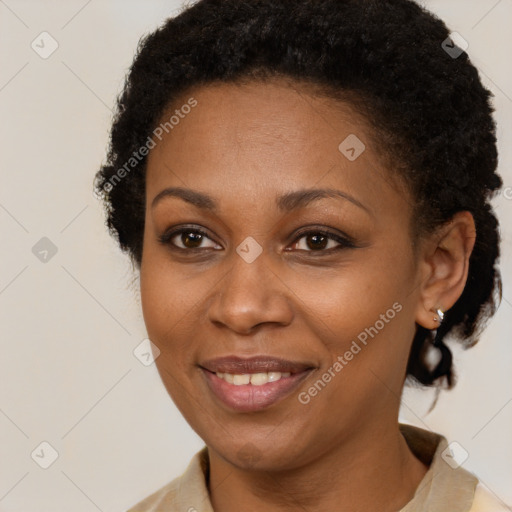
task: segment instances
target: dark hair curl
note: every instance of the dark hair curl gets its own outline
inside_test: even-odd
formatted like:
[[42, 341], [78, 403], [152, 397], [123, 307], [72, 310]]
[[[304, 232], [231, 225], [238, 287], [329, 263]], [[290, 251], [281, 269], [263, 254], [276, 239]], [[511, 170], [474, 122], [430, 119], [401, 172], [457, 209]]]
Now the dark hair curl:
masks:
[[[452, 353], [443, 340], [450, 334], [468, 347], [476, 343], [484, 323], [495, 311], [501, 295], [501, 278], [496, 266], [499, 255], [498, 223], [489, 202], [503, 182], [496, 172], [497, 154], [491, 94], [481, 83], [478, 73], [465, 52], [456, 57], [442, 47], [450, 34], [444, 23], [435, 16], [410, 0], [200, 0], [141, 40], [123, 90], [118, 99], [107, 161], [96, 174], [95, 189], [104, 202], [109, 230], [139, 269], [142, 257], [145, 204], [145, 158], [139, 158], [122, 180], [113, 181], [114, 176], [140, 149], [170, 104], [191, 88], [215, 82], [234, 82], [276, 76], [309, 83], [336, 98], [353, 98], [353, 104], [363, 112], [377, 135], [377, 143], [408, 185], [415, 202], [415, 233], [428, 233], [447, 222], [459, 211], [469, 211], [474, 217], [477, 235], [464, 291], [436, 332], [417, 326], [408, 362], [407, 375], [427, 387], [444, 379], [450, 388], [453, 384]], [[441, 359], [433, 369], [428, 363], [426, 354], [432, 345], [440, 349]]]

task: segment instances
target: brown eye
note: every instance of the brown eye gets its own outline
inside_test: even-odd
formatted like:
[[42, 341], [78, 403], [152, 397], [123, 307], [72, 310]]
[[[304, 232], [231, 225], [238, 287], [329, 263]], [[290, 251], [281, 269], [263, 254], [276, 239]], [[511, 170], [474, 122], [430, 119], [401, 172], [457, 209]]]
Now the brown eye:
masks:
[[311, 234], [306, 236], [306, 243], [307, 247], [313, 250], [318, 250], [325, 249], [328, 244], [329, 239], [325, 236], [316, 234]]
[[180, 236], [180, 240], [184, 247], [189, 248], [198, 248], [202, 241], [203, 235], [191, 231], [189, 232], [183, 232]]
[[[185, 227], [168, 232], [159, 237], [160, 243], [164, 244], [176, 249], [187, 250], [220, 248], [203, 230], [187, 228]], [[209, 245], [205, 244], [210, 241]]]
[[308, 252], [329, 252], [331, 249], [334, 250], [340, 249], [346, 247], [353, 247], [352, 243], [333, 233], [318, 231], [310, 231], [299, 235], [294, 244], [294, 248]]

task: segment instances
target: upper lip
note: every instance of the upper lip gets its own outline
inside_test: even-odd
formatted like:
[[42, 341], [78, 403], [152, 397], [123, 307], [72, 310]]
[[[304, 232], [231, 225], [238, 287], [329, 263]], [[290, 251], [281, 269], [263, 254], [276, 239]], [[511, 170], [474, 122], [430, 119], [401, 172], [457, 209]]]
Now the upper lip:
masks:
[[314, 368], [312, 364], [294, 361], [290, 361], [280, 358], [260, 355], [248, 358], [244, 358], [237, 356], [228, 356], [211, 359], [204, 361], [199, 365], [203, 368], [214, 373], [247, 374], [271, 372], [283, 372], [297, 373]]

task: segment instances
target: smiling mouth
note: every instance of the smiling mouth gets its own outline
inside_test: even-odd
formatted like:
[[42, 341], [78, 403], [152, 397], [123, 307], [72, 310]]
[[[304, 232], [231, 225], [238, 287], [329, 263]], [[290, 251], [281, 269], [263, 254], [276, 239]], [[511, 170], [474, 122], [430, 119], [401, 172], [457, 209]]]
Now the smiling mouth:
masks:
[[294, 362], [272, 357], [262, 356], [244, 359], [236, 356], [230, 356], [206, 361], [199, 366], [213, 398], [232, 411], [241, 412], [254, 412], [266, 409], [282, 400], [293, 393], [315, 368], [312, 364]]

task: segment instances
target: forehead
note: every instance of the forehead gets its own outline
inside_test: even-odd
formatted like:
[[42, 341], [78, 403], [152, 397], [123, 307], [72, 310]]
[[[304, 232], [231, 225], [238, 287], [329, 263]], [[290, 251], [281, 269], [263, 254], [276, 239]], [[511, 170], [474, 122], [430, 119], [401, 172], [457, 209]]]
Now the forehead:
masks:
[[[306, 86], [278, 80], [242, 84], [212, 84], [191, 90], [176, 101], [161, 119], [162, 124], [174, 116], [172, 128], [168, 127], [149, 154], [147, 169], [147, 195], [150, 200], [164, 187], [174, 186], [191, 187], [207, 192], [214, 197], [236, 199], [259, 203], [289, 190], [311, 187], [337, 187], [368, 202], [386, 199], [386, 194], [397, 194], [396, 184], [374, 149], [373, 134], [368, 122], [349, 104], [313, 94]], [[198, 102], [192, 109], [183, 108], [192, 101]]]

